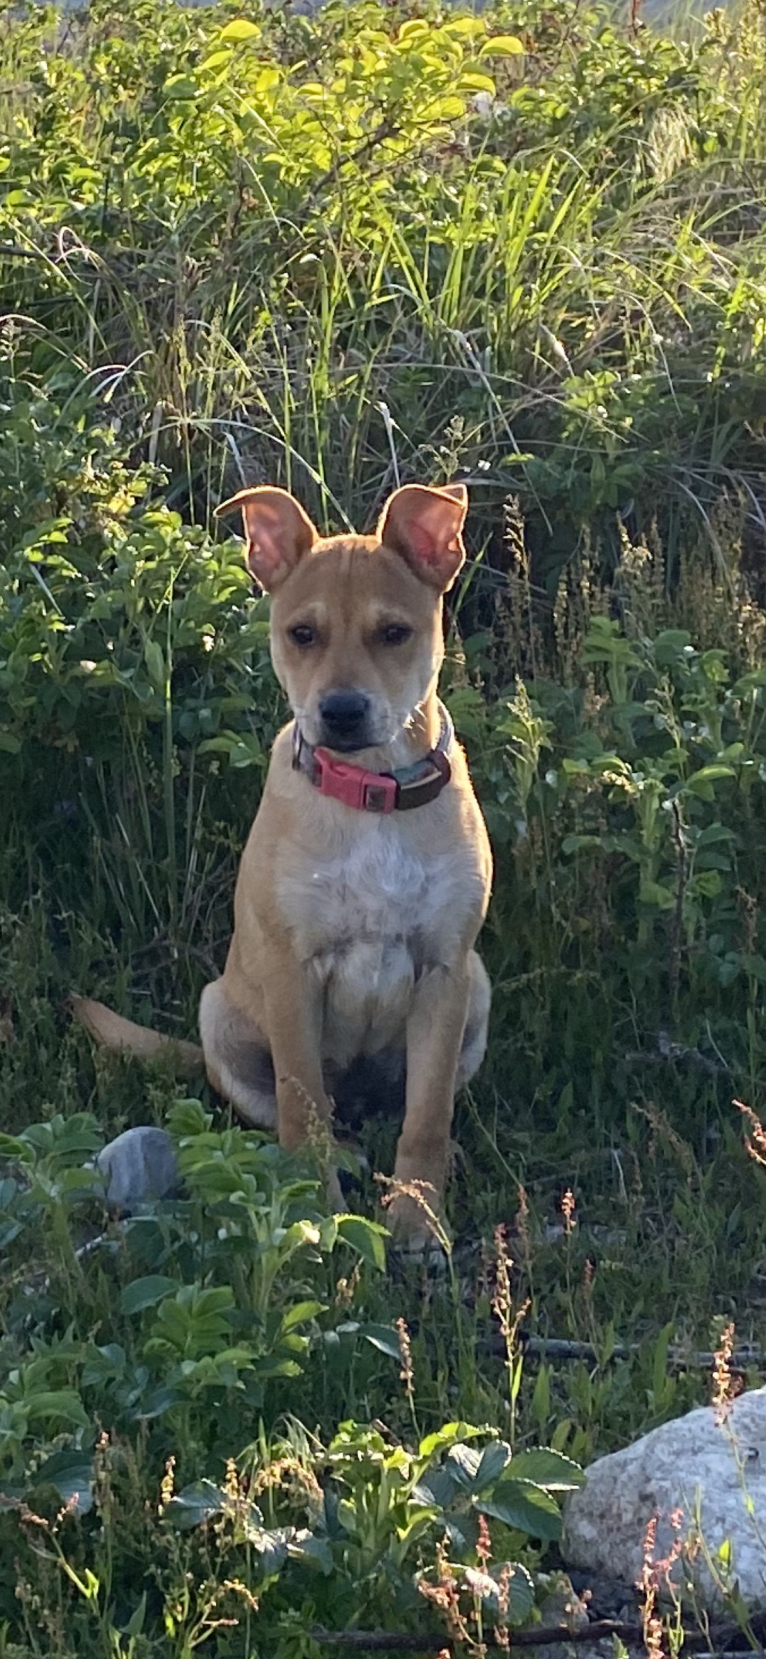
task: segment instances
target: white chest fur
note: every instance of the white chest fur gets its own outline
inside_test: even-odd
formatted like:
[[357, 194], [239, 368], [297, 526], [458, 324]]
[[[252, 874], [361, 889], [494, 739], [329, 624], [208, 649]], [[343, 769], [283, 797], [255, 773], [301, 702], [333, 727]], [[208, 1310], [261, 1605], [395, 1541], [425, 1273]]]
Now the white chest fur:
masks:
[[403, 1042], [407, 1011], [417, 977], [425, 969], [450, 959], [450, 945], [459, 940], [464, 919], [476, 906], [476, 876], [462, 844], [452, 851], [425, 855], [397, 817], [369, 818], [359, 815], [350, 834], [342, 825], [320, 856], [283, 849], [277, 886], [278, 901], [299, 958], [319, 976], [325, 989], [325, 1054], [342, 1063], [357, 1053]]

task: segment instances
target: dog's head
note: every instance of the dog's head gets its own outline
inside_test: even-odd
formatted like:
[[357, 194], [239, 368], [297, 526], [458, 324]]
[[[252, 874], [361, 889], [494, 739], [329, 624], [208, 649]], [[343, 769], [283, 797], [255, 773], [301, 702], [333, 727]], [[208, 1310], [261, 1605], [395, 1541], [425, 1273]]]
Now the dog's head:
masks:
[[250, 574], [272, 595], [271, 646], [275, 670], [307, 742], [347, 753], [391, 743], [409, 724], [435, 685], [443, 659], [442, 597], [454, 581], [465, 557], [461, 533], [467, 510], [467, 489], [458, 484], [437, 488], [409, 485], [399, 489], [387, 501], [374, 536], [341, 535], [323, 540], [297, 501], [281, 488], [259, 487], [242, 491], [218, 511], [241, 506]]

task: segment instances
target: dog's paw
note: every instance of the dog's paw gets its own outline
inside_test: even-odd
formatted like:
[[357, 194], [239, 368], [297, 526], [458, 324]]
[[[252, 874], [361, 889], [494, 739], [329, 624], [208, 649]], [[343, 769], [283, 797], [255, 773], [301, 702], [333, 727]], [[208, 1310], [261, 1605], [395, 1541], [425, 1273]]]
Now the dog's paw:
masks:
[[431, 1234], [422, 1234], [403, 1239], [394, 1239], [389, 1259], [389, 1271], [395, 1276], [401, 1276], [411, 1270], [416, 1269], [434, 1279], [441, 1280], [447, 1271], [447, 1256], [441, 1242]]
[[428, 1267], [429, 1271], [443, 1272], [446, 1266], [446, 1253], [449, 1243], [443, 1224], [430, 1214], [418, 1200], [406, 1194], [398, 1194], [388, 1208], [386, 1216], [386, 1223], [391, 1233], [396, 1258], [402, 1265], [410, 1264]]

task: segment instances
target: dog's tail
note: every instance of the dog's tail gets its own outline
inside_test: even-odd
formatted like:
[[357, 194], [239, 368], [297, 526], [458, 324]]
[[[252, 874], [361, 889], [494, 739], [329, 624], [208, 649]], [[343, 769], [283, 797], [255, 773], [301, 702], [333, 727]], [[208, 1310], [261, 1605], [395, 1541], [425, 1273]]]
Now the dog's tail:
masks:
[[98, 1001], [73, 995], [69, 999], [70, 1009], [75, 1019], [83, 1026], [98, 1045], [114, 1051], [126, 1052], [142, 1060], [148, 1061], [160, 1056], [167, 1056], [180, 1076], [192, 1076], [204, 1069], [204, 1057], [201, 1047], [186, 1041], [171, 1038], [120, 1016]]

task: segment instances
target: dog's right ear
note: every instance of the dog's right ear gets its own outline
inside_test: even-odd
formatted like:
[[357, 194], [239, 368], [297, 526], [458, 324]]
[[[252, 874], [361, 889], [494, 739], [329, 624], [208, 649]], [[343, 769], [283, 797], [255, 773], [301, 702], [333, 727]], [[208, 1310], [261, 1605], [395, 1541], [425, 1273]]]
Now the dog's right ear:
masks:
[[304, 555], [309, 552], [319, 537], [317, 530], [301, 506], [287, 491], [272, 486], [256, 486], [239, 492], [216, 509], [216, 517], [236, 508], [241, 509], [245, 537], [247, 542], [246, 561], [252, 577], [268, 592], [272, 592], [283, 582]]

